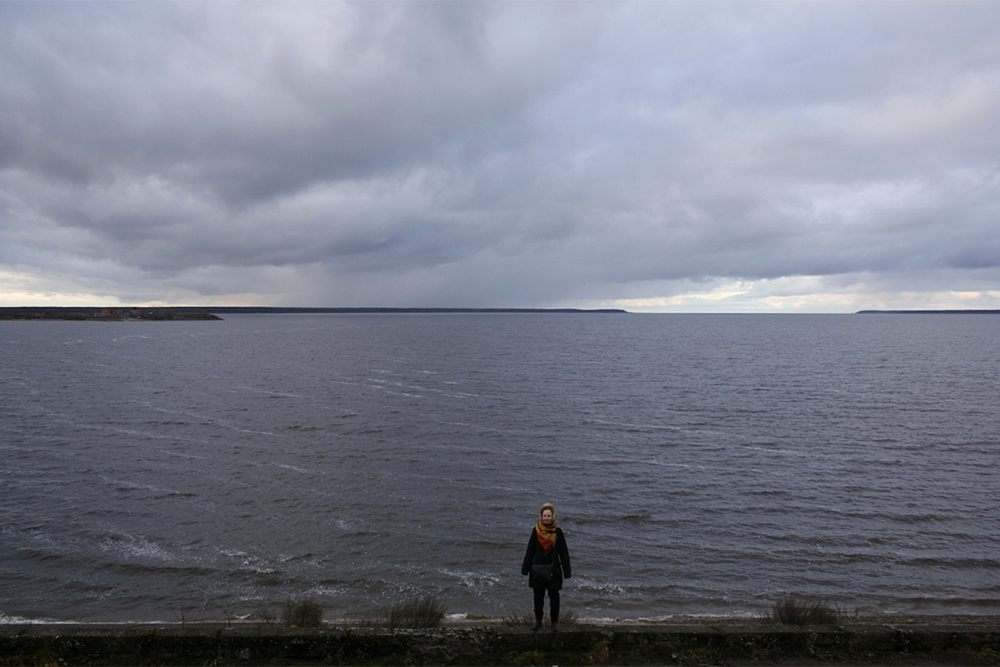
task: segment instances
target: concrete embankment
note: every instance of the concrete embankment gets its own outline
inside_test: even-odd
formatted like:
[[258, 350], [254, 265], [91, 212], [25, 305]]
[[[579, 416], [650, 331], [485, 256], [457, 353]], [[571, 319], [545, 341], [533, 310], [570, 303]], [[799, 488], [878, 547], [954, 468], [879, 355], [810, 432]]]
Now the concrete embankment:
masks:
[[778, 665], [857, 664], [892, 665], [1000, 665], [1000, 624], [879, 624], [797, 627], [754, 625], [633, 626], [612, 624], [571, 626], [555, 634], [496, 625], [447, 627], [431, 630], [393, 630], [361, 627], [283, 628], [275, 626], [169, 625], [84, 626], [76, 625], [17, 625], [0, 627], [0, 665], [541, 665]]

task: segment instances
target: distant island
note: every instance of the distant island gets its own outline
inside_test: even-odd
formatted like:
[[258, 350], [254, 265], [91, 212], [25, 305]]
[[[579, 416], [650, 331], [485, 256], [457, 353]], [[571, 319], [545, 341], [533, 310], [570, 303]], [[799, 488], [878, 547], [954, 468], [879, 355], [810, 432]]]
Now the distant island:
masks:
[[148, 308], [127, 308], [113, 307], [109, 308], [55, 307], [1, 307], [0, 312], [0, 320], [51, 320], [74, 321], [177, 321], [222, 320], [218, 317], [203, 309], [162, 308], [158, 307]]
[[991, 314], [993, 315], [1000, 314], [1000, 310], [975, 309], [963, 310], [953, 310], [863, 310], [856, 313], [861, 315], [870, 314], [964, 314]]
[[220, 320], [217, 314], [365, 314], [391, 313], [602, 313], [624, 314], [628, 312], [620, 309], [592, 309], [476, 308], [327, 308], [226, 306], [206, 307], [176, 306], [176, 307], [0, 307], [0, 320], [59, 320], [82, 321], [175, 321]]

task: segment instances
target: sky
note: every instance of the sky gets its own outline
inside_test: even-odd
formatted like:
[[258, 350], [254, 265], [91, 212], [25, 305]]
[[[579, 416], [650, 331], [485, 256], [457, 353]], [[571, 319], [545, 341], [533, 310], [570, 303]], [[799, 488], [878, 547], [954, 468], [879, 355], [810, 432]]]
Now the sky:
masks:
[[0, 2], [0, 305], [252, 305], [318, 307], [455, 307], [622, 308], [634, 312], [848, 313], [863, 309], [1000, 308], [1000, 2], [949, 0], [786, 0], [778, 2], [694, 0], [527, 0], [68, 2]]

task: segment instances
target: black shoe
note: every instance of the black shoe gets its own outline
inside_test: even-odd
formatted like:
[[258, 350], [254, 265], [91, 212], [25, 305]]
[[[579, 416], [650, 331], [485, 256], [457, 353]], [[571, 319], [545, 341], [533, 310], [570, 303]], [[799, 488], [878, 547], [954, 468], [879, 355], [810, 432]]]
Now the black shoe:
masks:
[[542, 625], [541, 621], [536, 620], [532, 628], [533, 632], [537, 632], [541, 629]]
[[558, 631], [558, 623], [553, 623], [551, 628], [553, 633], [557, 633]]

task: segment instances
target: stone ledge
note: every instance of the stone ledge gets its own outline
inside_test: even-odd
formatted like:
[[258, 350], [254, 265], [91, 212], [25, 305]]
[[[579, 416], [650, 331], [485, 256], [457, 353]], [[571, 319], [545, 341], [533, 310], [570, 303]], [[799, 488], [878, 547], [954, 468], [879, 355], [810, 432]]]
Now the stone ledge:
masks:
[[288, 629], [276, 626], [170, 625], [16, 625], [0, 627], [0, 665], [562, 665], [746, 665], [757, 664], [1000, 665], [1000, 623], [930, 625], [903, 623], [797, 627], [754, 625], [574, 625], [555, 634], [493, 625], [452, 627], [430, 630], [392, 630], [375, 628], [326, 626], [312, 629]]

